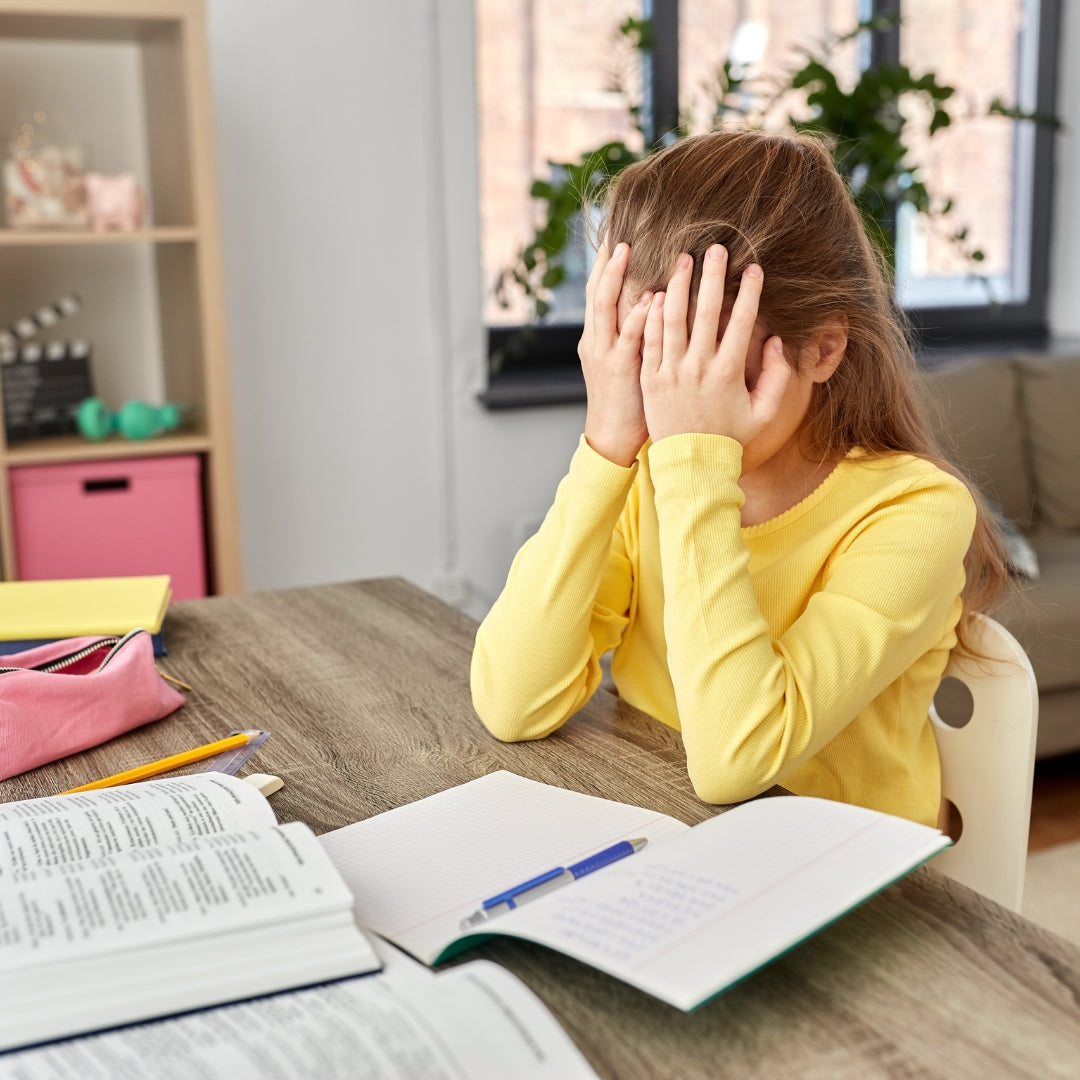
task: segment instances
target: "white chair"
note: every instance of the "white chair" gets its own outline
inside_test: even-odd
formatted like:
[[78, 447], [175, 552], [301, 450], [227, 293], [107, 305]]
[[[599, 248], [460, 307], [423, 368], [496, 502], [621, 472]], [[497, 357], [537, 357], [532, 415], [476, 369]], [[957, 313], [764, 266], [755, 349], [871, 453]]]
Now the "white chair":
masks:
[[[972, 646], [980, 655], [975, 657], [953, 653], [943, 675], [943, 683], [929, 711], [941, 758], [943, 805], [958, 812], [961, 827], [955, 844], [932, 860], [933, 867], [1014, 911], [1020, 911], [1026, 866], [1038, 711], [1037, 687], [1031, 665], [1023, 649], [1006, 629], [989, 617], [975, 616]], [[962, 691], [949, 680], [956, 679], [970, 691], [970, 718], [962, 725], [964, 717], [955, 715]]]

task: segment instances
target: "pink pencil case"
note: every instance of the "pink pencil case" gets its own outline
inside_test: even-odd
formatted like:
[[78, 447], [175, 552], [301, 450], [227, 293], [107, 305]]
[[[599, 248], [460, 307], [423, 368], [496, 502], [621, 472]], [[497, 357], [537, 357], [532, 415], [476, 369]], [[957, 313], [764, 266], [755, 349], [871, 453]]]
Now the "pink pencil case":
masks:
[[99, 636], [65, 639], [0, 658], [0, 780], [105, 742], [134, 728], [166, 716], [184, 703], [184, 697], [164, 680], [155, 667], [151, 635], [144, 630], [134, 630], [123, 636]]

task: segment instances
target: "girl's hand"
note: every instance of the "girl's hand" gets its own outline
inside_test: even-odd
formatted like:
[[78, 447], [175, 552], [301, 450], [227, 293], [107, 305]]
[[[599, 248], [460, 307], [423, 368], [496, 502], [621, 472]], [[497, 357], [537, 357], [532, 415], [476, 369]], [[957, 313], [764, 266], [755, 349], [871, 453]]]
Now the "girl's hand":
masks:
[[625, 243], [619, 243], [609, 257], [606, 242], [599, 251], [586, 288], [586, 309], [583, 333], [578, 348], [587, 391], [586, 440], [597, 453], [622, 466], [630, 466], [648, 436], [641, 391], [641, 353], [643, 332], [653, 294], [645, 293], [626, 316], [620, 331], [617, 322], [617, 307], [623, 284], [630, 250]]
[[685, 433], [722, 434], [745, 444], [760, 433], [776, 416], [792, 371], [783, 354], [781, 340], [774, 335], [764, 343], [762, 372], [751, 391], [746, 387], [746, 362], [764, 278], [760, 267], [752, 265], [745, 270], [727, 327], [718, 341], [727, 265], [727, 250], [715, 244], [705, 254], [692, 332], [687, 335], [687, 315], [693, 262], [689, 254], [680, 255], [666, 293], [655, 294], [645, 326], [641, 380], [648, 431], [654, 442], [670, 435]]

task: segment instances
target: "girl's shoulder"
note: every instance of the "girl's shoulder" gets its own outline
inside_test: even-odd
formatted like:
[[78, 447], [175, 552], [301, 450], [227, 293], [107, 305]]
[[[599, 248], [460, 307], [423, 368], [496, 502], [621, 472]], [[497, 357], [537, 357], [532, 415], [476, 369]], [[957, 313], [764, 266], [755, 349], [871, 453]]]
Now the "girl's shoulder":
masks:
[[933, 460], [906, 452], [869, 453], [859, 449], [849, 453], [837, 468], [838, 482], [834, 490], [835, 497], [865, 519], [885, 516], [888, 520], [899, 521], [913, 514], [923, 518], [930, 516], [962, 531], [973, 528], [977, 510], [971, 488], [962, 478]]
[[950, 492], [970, 498], [968, 486], [959, 476], [931, 459], [907, 452], [894, 451], [871, 453], [860, 447], [854, 447], [837, 466], [850, 483], [900, 490], [919, 488], [939, 488], [944, 492]]

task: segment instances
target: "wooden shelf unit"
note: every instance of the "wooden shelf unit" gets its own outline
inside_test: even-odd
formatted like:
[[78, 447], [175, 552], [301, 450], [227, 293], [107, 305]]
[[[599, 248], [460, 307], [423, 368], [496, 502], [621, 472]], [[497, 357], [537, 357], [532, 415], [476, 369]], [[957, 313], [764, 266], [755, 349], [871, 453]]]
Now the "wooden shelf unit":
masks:
[[[153, 395], [188, 405], [189, 426], [167, 436], [139, 442], [113, 438], [98, 443], [68, 436], [7, 444], [0, 414], [0, 561], [3, 578], [18, 578], [8, 470], [20, 466], [189, 453], [201, 455], [209, 591], [232, 594], [243, 589], [214, 151], [214, 134], [203, 0], [0, 0], [0, 103], [26, 88], [4, 84], [4, 58], [25, 59], [41, 101], [58, 108], [56, 83], [75, 82], [71, 112], [79, 110], [109, 148], [118, 141], [128, 149], [93, 167], [109, 172], [134, 171], [147, 195], [147, 223], [135, 233], [0, 228], [0, 326], [70, 291], [80, 293], [89, 325], [72, 322], [79, 332], [66, 335], [59, 325], [50, 336], [88, 336], [95, 348], [92, 363], [97, 392], [115, 409], [128, 399]], [[82, 67], [99, 77], [78, 86], [80, 65], [67, 62], [81, 48]], [[16, 117], [0, 115], [0, 156], [6, 156], [7, 130]], [[131, 128], [117, 141], [109, 127], [117, 115]], [[129, 322], [144, 334], [125, 340]]]
[[0, 229], [0, 247], [80, 246], [89, 245], [147, 243], [183, 243], [198, 241], [198, 230], [188, 225], [142, 229], [131, 232], [110, 231], [104, 232], [61, 230], [28, 230], [5, 228]]

